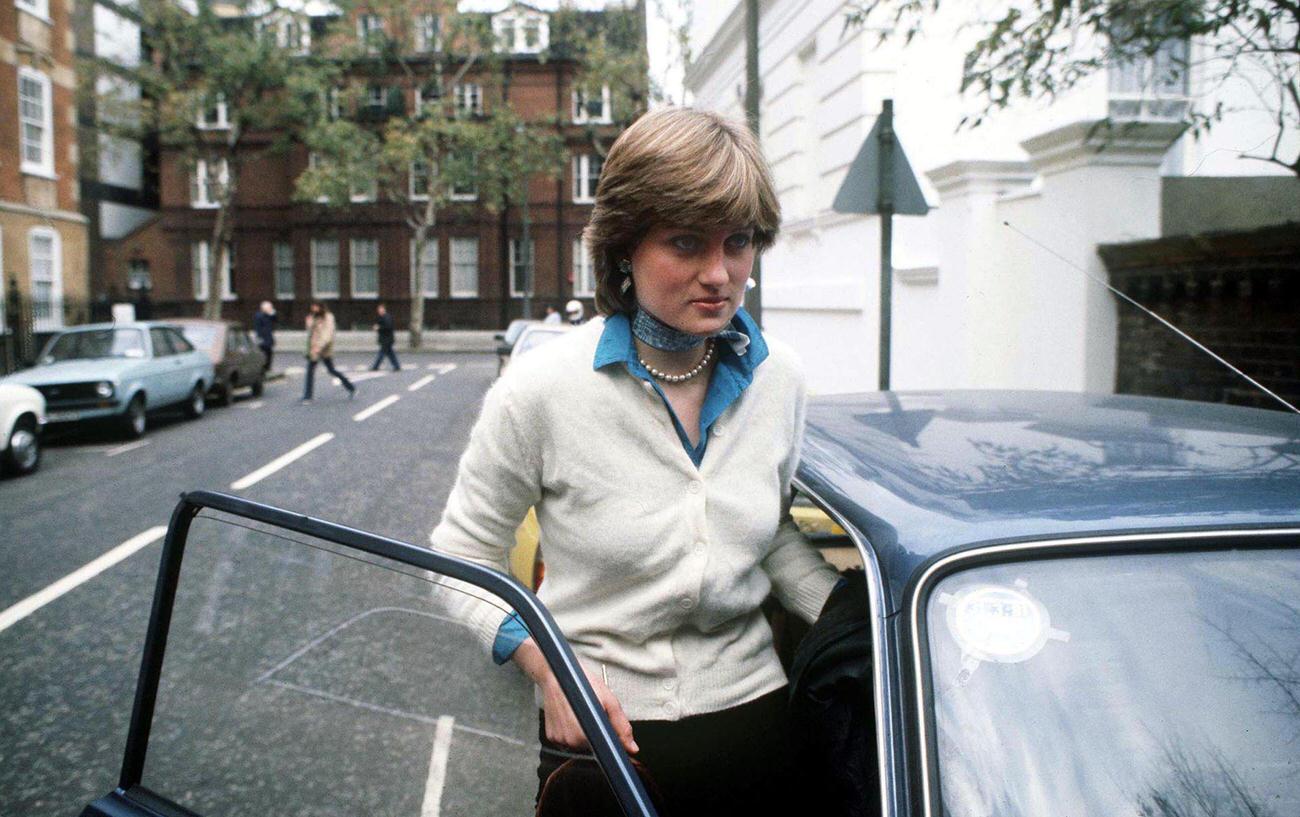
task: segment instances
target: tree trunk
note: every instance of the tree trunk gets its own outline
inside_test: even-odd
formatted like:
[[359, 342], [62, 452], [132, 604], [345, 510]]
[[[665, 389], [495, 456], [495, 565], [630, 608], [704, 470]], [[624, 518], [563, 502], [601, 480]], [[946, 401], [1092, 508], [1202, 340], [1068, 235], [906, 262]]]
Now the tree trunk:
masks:
[[223, 202], [217, 209], [212, 231], [210, 235], [208, 259], [209, 265], [206, 273], [208, 280], [208, 292], [203, 311], [203, 318], [210, 320], [220, 320], [223, 294], [221, 271], [226, 253], [225, 235], [227, 231], [228, 211], [228, 202]]
[[[424, 251], [436, 222], [437, 211], [431, 188], [429, 200], [425, 204], [420, 218], [413, 219], [410, 223], [414, 233], [414, 251], [409, 331], [409, 345], [412, 350], [421, 349], [424, 318], [424, 292], [425, 288], [424, 271], [422, 262]], [[435, 268], [432, 275], [437, 275], [439, 271]]]

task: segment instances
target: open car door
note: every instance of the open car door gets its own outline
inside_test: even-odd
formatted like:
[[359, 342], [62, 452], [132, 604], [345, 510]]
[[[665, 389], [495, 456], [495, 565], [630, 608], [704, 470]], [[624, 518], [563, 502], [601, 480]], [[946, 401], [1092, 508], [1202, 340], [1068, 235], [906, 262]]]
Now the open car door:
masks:
[[548, 612], [530, 591], [501, 573], [417, 546], [231, 496], [203, 491], [184, 494], [172, 515], [163, 549], [120, 776], [115, 789], [84, 808], [82, 817], [269, 814], [412, 815], [532, 814], [537, 786], [537, 709], [529, 681], [511, 665], [496, 667], [466, 626], [449, 615], [441, 594], [472, 592], [520, 615], [550, 664], [592, 747], [600, 772], [583, 778], [617, 811], [630, 817], [650, 817], [656, 812], [572, 651]]

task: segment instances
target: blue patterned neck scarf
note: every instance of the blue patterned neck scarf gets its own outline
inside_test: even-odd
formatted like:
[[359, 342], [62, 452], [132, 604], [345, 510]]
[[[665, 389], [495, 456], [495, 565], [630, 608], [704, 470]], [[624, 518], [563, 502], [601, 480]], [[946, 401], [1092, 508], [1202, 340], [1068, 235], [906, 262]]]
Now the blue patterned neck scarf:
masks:
[[653, 348], [670, 352], [685, 351], [696, 348], [706, 340], [706, 336], [692, 335], [676, 329], [657, 319], [638, 305], [637, 311], [630, 325], [634, 336]]
[[[631, 328], [634, 336], [651, 347], [664, 351], [677, 352], [696, 348], [710, 337], [689, 334], [676, 329], [659, 320], [639, 306], [631, 322]], [[744, 355], [750, 342], [749, 336], [729, 326], [711, 337], [727, 342], [738, 356]]]

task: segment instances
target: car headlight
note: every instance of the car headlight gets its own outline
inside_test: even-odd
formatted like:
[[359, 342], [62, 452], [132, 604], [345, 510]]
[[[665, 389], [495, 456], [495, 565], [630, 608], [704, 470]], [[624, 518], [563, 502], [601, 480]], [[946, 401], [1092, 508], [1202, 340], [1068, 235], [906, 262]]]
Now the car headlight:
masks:
[[101, 381], [96, 386], [96, 393], [103, 398], [108, 398], [113, 396], [114, 392], [114, 388], [112, 383], [107, 381]]

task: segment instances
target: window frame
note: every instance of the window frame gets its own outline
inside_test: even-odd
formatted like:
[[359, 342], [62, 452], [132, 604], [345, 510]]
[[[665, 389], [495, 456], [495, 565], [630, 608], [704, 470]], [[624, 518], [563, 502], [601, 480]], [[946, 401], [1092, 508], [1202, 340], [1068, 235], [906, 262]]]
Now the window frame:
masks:
[[[449, 282], [450, 298], [457, 299], [479, 298], [480, 248], [480, 238], [476, 236], [452, 236], [449, 241], [449, 266], [450, 278]], [[457, 289], [456, 271], [458, 263], [456, 247], [472, 246], [474, 250], [474, 290], [462, 289]]]
[[49, 0], [13, 0], [17, 9], [25, 12], [47, 23], [52, 23], [49, 7]]
[[[208, 159], [196, 159], [191, 172], [191, 209], [215, 209], [220, 207], [220, 203], [211, 198], [213, 191], [209, 185]], [[219, 160], [220, 164], [217, 175], [217, 184], [222, 185], [228, 185], [230, 180], [229, 159], [224, 157]]]
[[526, 273], [530, 267], [535, 271], [536, 238], [530, 238], [526, 253], [528, 257], [521, 266], [519, 256], [523, 241], [521, 237], [509, 238], [508, 245], [508, 256], [509, 284], [511, 297], [524, 298], [529, 294], [517, 286], [519, 273]]
[[[310, 252], [312, 297], [316, 299], [329, 298], [338, 298], [339, 294], [341, 274], [341, 254], [339, 250], [339, 238], [312, 238]], [[319, 281], [320, 260], [318, 256], [318, 247], [327, 244], [333, 244], [335, 257], [333, 262], [335, 279], [335, 286], [333, 290], [325, 290], [320, 288]]]
[[436, 53], [443, 51], [442, 30], [442, 23], [440, 15], [429, 13], [416, 14], [413, 21], [414, 35], [414, 49], [420, 53]]
[[428, 201], [432, 191], [433, 177], [432, 167], [429, 168], [424, 175], [425, 180], [423, 193], [417, 191], [416, 184], [416, 180], [421, 176], [417, 172], [416, 167], [427, 164], [418, 160], [411, 163], [408, 169], [408, 196], [411, 201]]
[[357, 31], [357, 41], [366, 53], [375, 54], [382, 50], [382, 39], [385, 35], [383, 15], [371, 13], [358, 14], [356, 23]]
[[[292, 242], [288, 241], [274, 241], [273, 246], [273, 285], [277, 299], [287, 299], [292, 300], [295, 296], [296, 283], [294, 249]], [[287, 272], [290, 286], [286, 289], [281, 286], [282, 275]], [[283, 263], [281, 250], [288, 250], [287, 268]]]
[[612, 124], [612, 98], [610, 86], [605, 82], [601, 87], [601, 114], [595, 118], [590, 115], [585, 99], [587, 89], [579, 87], [574, 87], [571, 92], [571, 121], [575, 124]]
[[[211, 260], [210, 240], [206, 239], [190, 242], [190, 255], [191, 285], [197, 302], [206, 302], [208, 298]], [[227, 244], [223, 260], [223, 267], [221, 271], [222, 301], [234, 301], [236, 297], [232, 284], [233, 245]], [[200, 260], [200, 269], [195, 269], [195, 260]], [[201, 249], [196, 257], [196, 247]]]
[[441, 297], [439, 275], [440, 269], [440, 239], [436, 236], [431, 236], [426, 242], [425, 248], [426, 252], [431, 249], [433, 253], [432, 264], [432, 275], [425, 275], [423, 291], [417, 294], [415, 288], [415, 275], [418, 263], [422, 263], [416, 258], [416, 239], [410, 239], [409, 246], [410, 280], [408, 290], [415, 297], [421, 297], [425, 299], [436, 299]]
[[[573, 175], [572, 203], [583, 204], [593, 204], [600, 173], [603, 169], [603, 162], [597, 154], [578, 154], [573, 157], [572, 169]], [[599, 160], [600, 166], [593, 177], [591, 173], [592, 159]]]
[[[373, 300], [378, 299], [380, 286], [380, 248], [378, 238], [349, 238], [349, 256], [350, 288], [352, 299], [358, 299]], [[373, 266], [374, 274], [374, 290], [362, 290], [358, 288], [358, 269], [362, 266], [358, 260], [358, 247], [367, 244], [373, 247], [373, 262], [367, 263], [366, 267]]]
[[[196, 128], [203, 131], [210, 131], [229, 130], [230, 126], [229, 115], [229, 107], [223, 95], [218, 93], [215, 101], [211, 106], [205, 105], [201, 106], [196, 116]], [[213, 109], [217, 114], [215, 122], [209, 122], [207, 115]]]
[[[33, 309], [33, 330], [38, 331], [50, 331], [64, 328], [63, 311], [64, 294], [62, 277], [63, 267], [61, 236], [52, 227], [38, 226], [28, 229], [28, 277], [29, 291]], [[50, 314], [46, 317], [38, 317], [35, 313], [37, 280], [33, 262], [37, 257], [35, 243], [37, 239], [48, 239], [50, 248], [48, 281], [42, 279], [40, 283], [48, 283], [50, 295], [48, 301]]]
[[[467, 116], [478, 116], [483, 114], [483, 87], [480, 83], [466, 82], [454, 84], [453, 91], [455, 102], [456, 115]], [[470, 104], [466, 105], [467, 100]]]
[[[55, 169], [55, 145], [52, 83], [48, 74], [22, 64], [17, 71], [16, 103], [18, 108], [18, 116], [20, 172], [57, 180]], [[41, 92], [40, 103], [42, 107], [40, 121], [36, 122], [24, 113], [24, 102], [23, 85], [25, 81], [37, 83]], [[39, 148], [42, 155], [38, 162], [26, 158], [28, 141], [25, 131], [30, 125], [41, 129]]]
[[[573, 296], [579, 298], [595, 296], [595, 272], [590, 255], [586, 250], [585, 242], [580, 234], [573, 241], [573, 256], [572, 263], [573, 277], [572, 292]], [[590, 283], [590, 287], [582, 287], [588, 282]]]

